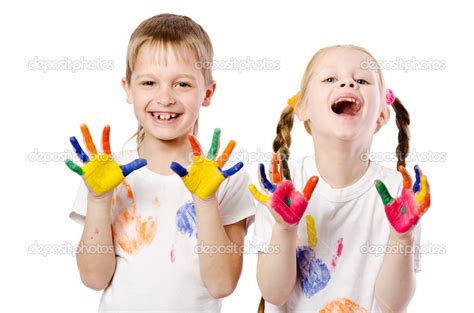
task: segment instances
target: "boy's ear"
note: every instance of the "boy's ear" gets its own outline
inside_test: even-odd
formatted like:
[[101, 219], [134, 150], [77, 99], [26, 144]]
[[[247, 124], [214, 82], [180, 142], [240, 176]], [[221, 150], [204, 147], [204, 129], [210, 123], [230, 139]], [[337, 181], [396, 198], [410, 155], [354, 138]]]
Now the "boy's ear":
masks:
[[203, 101], [202, 106], [206, 107], [210, 105], [211, 104], [211, 100], [216, 88], [216, 82], [214, 81], [206, 88], [205, 93], [205, 97]]
[[378, 132], [379, 129], [389, 121], [390, 117], [390, 109], [389, 105], [385, 105], [380, 114], [377, 120], [376, 124], [376, 128], [375, 133]]
[[122, 81], [122, 86], [126, 94], [127, 98], [127, 102], [128, 104], [132, 104], [133, 102], [131, 98], [129, 85], [125, 77], [123, 77], [121, 83]]

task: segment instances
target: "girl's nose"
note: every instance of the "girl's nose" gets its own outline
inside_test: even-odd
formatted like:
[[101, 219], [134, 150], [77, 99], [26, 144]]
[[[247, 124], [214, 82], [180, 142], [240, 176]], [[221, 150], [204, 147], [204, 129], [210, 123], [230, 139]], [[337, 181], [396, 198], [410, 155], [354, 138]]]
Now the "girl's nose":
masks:
[[350, 88], [354, 88], [355, 86], [356, 85], [352, 82], [348, 83], [350, 82], [342, 82], [340, 85], [341, 88], [345, 87], [346, 85], [350, 87]]

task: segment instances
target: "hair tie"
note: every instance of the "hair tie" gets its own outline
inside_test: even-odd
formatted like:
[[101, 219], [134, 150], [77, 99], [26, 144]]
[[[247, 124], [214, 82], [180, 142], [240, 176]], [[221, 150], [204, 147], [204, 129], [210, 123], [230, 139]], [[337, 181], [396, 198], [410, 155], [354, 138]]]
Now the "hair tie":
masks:
[[294, 109], [299, 99], [300, 92], [297, 92], [295, 95], [287, 100], [288, 105], [290, 106]]
[[387, 105], [391, 105], [393, 104], [395, 100], [395, 96], [393, 91], [391, 89], [387, 89], [386, 92], [386, 96], [385, 94], [386, 100]]

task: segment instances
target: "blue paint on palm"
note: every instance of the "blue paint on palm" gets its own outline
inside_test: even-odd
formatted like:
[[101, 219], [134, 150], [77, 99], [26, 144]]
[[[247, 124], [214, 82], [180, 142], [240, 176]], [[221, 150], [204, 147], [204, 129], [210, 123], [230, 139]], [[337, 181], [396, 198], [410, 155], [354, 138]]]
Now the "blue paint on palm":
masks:
[[193, 236], [197, 236], [196, 221], [196, 212], [194, 202], [188, 201], [181, 206], [178, 210], [176, 214], [176, 220], [177, 226], [180, 232], [190, 237]]
[[325, 263], [321, 260], [316, 257], [314, 251], [311, 247], [304, 246], [302, 247], [298, 247], [297, 252], [297, 272], [300, 282], [300, 286], [303, 293], [307, 298], [311, 297], [318, 292], [326, 287], [331, 277], [330, 273]]

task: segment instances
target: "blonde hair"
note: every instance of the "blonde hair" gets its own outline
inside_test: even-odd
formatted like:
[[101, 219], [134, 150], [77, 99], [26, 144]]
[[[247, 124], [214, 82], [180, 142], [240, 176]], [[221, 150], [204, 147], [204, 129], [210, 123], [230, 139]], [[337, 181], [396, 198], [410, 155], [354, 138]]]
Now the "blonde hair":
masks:
[[[132, 75], [140, 49], [145, 45], [149, 44], [155, 47], [166, 48], [172, 48], [175, 52], [180, 51], [190, 51], [194, 54], [197, 61], [197, 65], [201, 69], [204, 79], [206, 85], [213, 82], [212, 71], [213, 49], [212, 44], [208, 35], [201, 26], [188, 17], [174, 14], [160, 14], [147, 19], [140, 24], [131, 35], [128, 46], [126, 60], [126, 81], [130, 85]], [[137, 138], [137, 149], [139, 149], [140, 145], [144, 138], [145, 134], [142, 126], [140, 124], [137, 131], [130, 139]], [[193, 132], [196, 136], [198, 128], [198, 121], [197, 119], [193, 128]]]
[[[384, 78], [376, 59], [364, 48], [352, 45], [336, 45], [323, 48], [314, 54], [307, 66], [302, 79], [300, 87], [298, 100], [295, 106], [287, 105], [282, 112], [276, 130], [276, 136], [273, 142], [273, 149], [275, 153], [279, 153], [283, 162], [284, 176], [287, 179], [291, 179], [288, 163], [290, 153], [289, 149], [291, 145], [291, 131], [293, 126], [295, 109], [296, 105], [300, 105], [306, 101], [308, 92], [308, 88], [317, 60], [326, 53], [333, 49], [340, 48], [348, 48], [360, 51], [368, 55], [377, 66], [377, 71], [380, 87], [381, 97], [385, 98], [385, 92], [386, 88]], [[405, 166], [406, 160], [409, 150], [409, 144], [410, 134], [409, 129], [410, 119], [409, 114], [398, 98], [396, 98], [392, 106], [396, 114], [396, 124], [399, 130], [398, 137], [398, 144], [396, 149], [397, 161], [397, 167], [401, 165]], [[306, 120], [304, 125], [307, 132], [311, 134], [310, 124]]]

